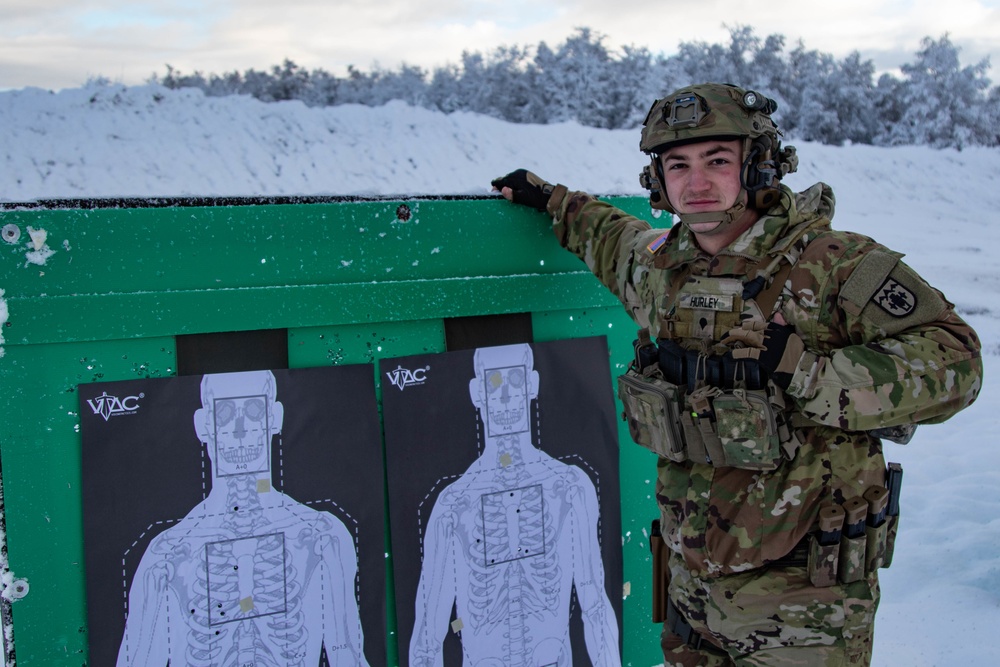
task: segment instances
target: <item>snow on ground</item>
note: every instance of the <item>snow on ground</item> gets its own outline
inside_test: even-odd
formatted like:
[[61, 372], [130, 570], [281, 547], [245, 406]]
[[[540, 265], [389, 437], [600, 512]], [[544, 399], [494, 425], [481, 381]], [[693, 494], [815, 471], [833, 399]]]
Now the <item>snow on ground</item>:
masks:
[[[491, 178], [523, 165], [551, 181], [598, 193], [642, 195], [637, 176], [646, 159], [638, 152], [638, 131], [599, 131], [570, 123], [548, 126], [515, 125], [467, 113], [446, 115], [393, 102], [377, 109], [353, 105], [313, 110], [297, 102], [266, 104], [247, 98], [207, 98], [195, 90], [171, 91], [156, 86], [101, 86], [50, 92], [32, 88], [0, 93], [0, 200], [16, 202], [50, 198], [174, 196], [486, 194]], [[834, 225], [866, 234], [907, 255], [907, 261], [948, 296], [982, 336], [986, 369], [985, 387], [977, 403], [944, 425], [921, 427], [909, 446], [887, 445], [887, 458], [904, 464], [901, 525], [894, 564], [882, 574], [883, 601], [877, 620], [874, 666], [883, 667], [994, 667], [1000, 643], [994, 632], [1000, 625], [1000, 448], [994, 440], [1000, 425], [1000, 395], [995, 389], [1000, 357], [1000, 150], [937, 151], [922, 147], [834, 147], [790, 141], [798, 146], [801, 169], [786, 181], [799, 190], [821, 179], [833, 186], [839, 203]]]

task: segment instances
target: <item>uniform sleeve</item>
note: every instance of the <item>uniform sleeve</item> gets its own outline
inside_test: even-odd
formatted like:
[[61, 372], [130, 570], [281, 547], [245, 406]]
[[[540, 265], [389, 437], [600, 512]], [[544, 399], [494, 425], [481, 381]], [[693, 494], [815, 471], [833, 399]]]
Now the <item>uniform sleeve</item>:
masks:
[[638, 252], [665, 230], [652, 230], [649, 224], [583, 192], [569, 192], [561, 185], [555, 188], [547, 209], [554, 219], [553, 229], [561, 245], [581, 258], [602, 284], [618, 297], [634, 320], [645, 328], [649, 326], [648, 317], [639, 294], [639, 286], [645, 279], [649, 269], [638, 261]]
[[[824, 341], [805, 332], [806, 352], [801, 356], [788, 390], [802, 413], [813, 421], [855, 432], [905, 424], [940, 423], [974, 402], [983, 381], [980, 342], [974, 330], [955, 313], [954, 306], [901, 260], [901, 256], [871, 242], [848, 250], [849, 244], [828, 244], [824, 249], [826, 258], [806, 260], [803, 271], [819, 277], [815, 293], [807, 294], [820, 319], [826, 318], [826, 329], [844, 333], [841, 342]], [[792, 294], [798, 290], [792, 279]]]

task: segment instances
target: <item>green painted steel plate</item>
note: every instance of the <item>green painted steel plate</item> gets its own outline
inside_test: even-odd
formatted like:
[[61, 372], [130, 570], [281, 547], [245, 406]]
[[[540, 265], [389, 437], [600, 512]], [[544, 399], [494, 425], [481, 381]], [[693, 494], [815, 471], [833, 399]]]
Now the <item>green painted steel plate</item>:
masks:
[[[544, 216], [494, 199], [434, 199], [198, 205], [50, 208], [6, 206], [0, 213], [0, 227], [15, 225], [21, 236], [16, 243], [0, 242], [0, 287], [8, 313], [0, 365], [0, 448], [11, 575], [28, 583], [27, 595], [12, 604], [14, 640], [19, 666], [82, 665], [87, 659], [77, 384], [176, 374], [175, 336], [183, 334], [287, 328], [290, 367], [376, 362], [385, 358], [445, 350], [445, 318], [530, 312], [536, 341], [607, 335], [613, 374], [621, 371], [631, 352], [634, 327], [615, 298], [605, 291], [579, 260], [558, 247]], [[655, 457], [630, 443], [624, 424], [620, 429], [625, 598], [624, 613], [624, 664], [649, 665], [660, 663], [659, 628], [650, 623], [648, 525], [654, 515]], [[648, 203], [642, 198], [615, 198], [613, 203], [638, 216], [650, 218]], [[389, 664], [398, 656], [390, 617]]]

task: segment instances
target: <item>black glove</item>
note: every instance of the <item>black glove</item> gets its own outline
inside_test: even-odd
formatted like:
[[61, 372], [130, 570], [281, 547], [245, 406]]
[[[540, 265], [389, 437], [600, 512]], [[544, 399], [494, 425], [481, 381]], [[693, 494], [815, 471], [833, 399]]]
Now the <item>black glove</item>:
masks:
[[533, 173], [524, 169], [518, 169], [502, 177], [494, 179], [491, 183], [495, 189], [500, 190], [504, 187], [508, 187], [512, 190], [514, 203], [527, 206], [542, 212], [546, 211], [547, 204], [555, 186], [545, 181]]
[[804, 345], [791, 324], [780, 325], [772, 321], [768, 323], [764, 333], [764, 346], [759, 355], [758, 361], [769, 373], [772, 380], [784, 389], [788, 388], [800, 357], [804, 350]]
[[746, 358], [755, 359], [766, 370], [773, 381], [784, 389], [788, 389], [800, 358], [804, 350], [804, 344], [792, 325], [770, 322], [761, 329], [761, 324], [749, 320], [739, 327], [732, 329], [721, 342], [728, 345], [738, 343], [743, 345], [732, 349], [733, 358]]

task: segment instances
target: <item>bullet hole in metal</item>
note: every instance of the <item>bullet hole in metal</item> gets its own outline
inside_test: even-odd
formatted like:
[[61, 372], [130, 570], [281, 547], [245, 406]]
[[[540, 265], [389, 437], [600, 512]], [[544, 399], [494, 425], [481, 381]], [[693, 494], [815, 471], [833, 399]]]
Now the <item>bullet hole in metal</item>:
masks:
[[22, 599], [29, 593], [29, 585], [27, 581], [22, 579], [23, 580], [15, 580], [12, 585], [10, 591], [10, 595], [12, 599]]
[[406, 222], [410, 220], [412, 213], [410, 207], [406, 204], [400, 204], [396, 210], [396, 218], [402, 222]]
[[2, 237], [4, 241], [11, 244], [16, 243], [19, 239], [21, 235], [21, 231], [17, 225], [11, 223], [3, 226], [2, 230], [0, 230], [0, 237]]

